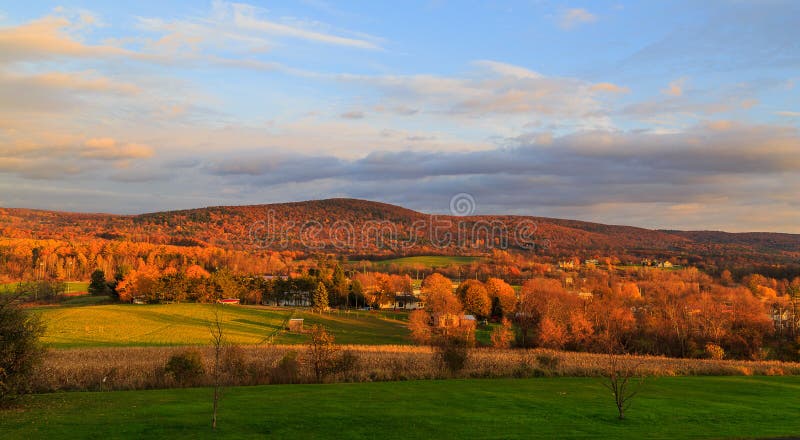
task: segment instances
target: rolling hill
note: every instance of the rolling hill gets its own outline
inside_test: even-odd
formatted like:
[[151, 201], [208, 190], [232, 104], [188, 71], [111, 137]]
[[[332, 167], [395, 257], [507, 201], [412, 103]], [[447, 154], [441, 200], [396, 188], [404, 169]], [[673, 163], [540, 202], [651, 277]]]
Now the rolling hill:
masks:
[[567, 257], [614, 256], [633, 261], [639, 258], [672, 258], [690, 263], [694, 260], [717, 259], [742, 263], [783, 264], [800, 262], [800, 234], [766, 233], [731, 233], [712, 231], [651, 230], [643, 228], [539, 217], [494, 215], [461, 217], [427, 214], [388, 204], [354, 199], [328, 199], [301, 202], [243, 206], [222, 206], [134, 215], [90, 214], [8, 208], [0, 208], [0, 236], [7, 238], [78, 240], [85, 238], [203, 247], [208, 246], [239, 250], [265, 249], [328, 252], [368, 258], [416, 255], [478, 255], [499, 247], [530, 252], [555, 258]]

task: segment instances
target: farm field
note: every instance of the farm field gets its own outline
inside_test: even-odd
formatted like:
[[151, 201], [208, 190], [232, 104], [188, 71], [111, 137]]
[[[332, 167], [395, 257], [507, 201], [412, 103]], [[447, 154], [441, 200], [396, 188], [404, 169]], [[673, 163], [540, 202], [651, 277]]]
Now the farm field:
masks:
[[[87, 292], [88, 290], [89, 282], [79, 281], [66, 281], [67, 287], [67, 293], [73, 293]], [[0, 283], [0, 293], [10, 293], [14, 291], [19, 283], [13, 282], [15, 283]]]
[[391, 264], [395, 264], [401, 266], [420, 265], [432, 268], [437, 267], [442, 267], [454, 265], [467, 265], [480, 260], [480, 257], [462, 256], [423, 256], [403, 257], [378, 261], [372, 263], [377, 266], [387, 266]]
[[138, 438], [365, 438], [398, 439], [461, 438], [741, 438], [790, 436], [800, 433], [800, 378], [794, 377], [666, 377], [647, 380], [623, 421], [617, 420], [612, 399], [597, 378], [558, 378], [450, 380], [317, 385], [285, 385], [225, 388], [219, 414], [218, 431], [210, 429], [211, 389], [201, 388], [140, 391], [54, 393], [26, 397], [24, 408], [1, 411], [0, 431], [5, 439]]
[[[46, 326], [46, 332], [43, 338], [45, 345], [55, 348], [121, 346], [206, 345], [210, 343], [209, 323], [214, 319], [214, 304], [188, 304], [148, 305], [113, 304], [74, 306], [47, 306], [34, 309], [41, 316]], [[268, 342], [283, 344], [306, 343], [309, 337], [305, 334], [294, 334], [283, 331], [290, 317], [303, 318], [306, 326], [321, 324], [335, 336], [337, 343], [370, 345], [385, 344], [410, 344], [406, 326], [392, 314], [363, 312], [314, 314], [308, 311], [256, 306], [222, 306], [220, 310], [226, 336], [230, 342], [240, 344], [258, 344]], [[86, 297], [79, 300], [91, 304], [86, 300], [98, 297]]]

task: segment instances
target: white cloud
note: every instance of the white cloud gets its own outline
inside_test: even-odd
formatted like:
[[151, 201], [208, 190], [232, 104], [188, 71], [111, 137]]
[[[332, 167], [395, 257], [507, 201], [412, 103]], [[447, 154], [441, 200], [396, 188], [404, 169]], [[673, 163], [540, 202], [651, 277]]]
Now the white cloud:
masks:
[[272, 44], [269, 40], [257, 35], [248, 35], [223, 22], [216, 22], [203, 19], [188, 19], [169, 21], [158, 18], [138, 17], [137, 22], [137, 28], [143, 31], [161, 35], [153, 40], [145, 39], [145, 49], [157, 54], [176, 56], [184, 58], [190, 55], [195, 56], [203, 54], [211, 50], [220, 50], [238, 53], [261, 53], [266, 52], [270, 49]]
[[47, 16], [22, 25], [0, 28], [0, 61], [8, 62], [58, 57], [87, 58], [92, 57], [123, 56], [134, 56], [134, 53], [123, 48], [106, 45], [95, 45], [85, 44], [69, 34], [75, 23], [64, 17]]
[[662, 90], [661, 92], [666, 95], [671, 96], [678, 97], [684, 95], [684, 90], [685, 84], [687, 80], [686, 78], [680, 78], [671, 82], [670, 82], [667, 88]]
[[240, 4], [232, 4], [233, 14], [233, 21], [238, 28], [267, 34], [300, 39], [320, 43], [364, 49], [380, 49], [373, 39], [344, 37], [321, 30], [319, 24], [297, 23], [285, 23], [269, 20], [259, 16], [260, 9], [252, 5]]
[[595, 91], [613, 93], [629, 93], [630, 89], [626, 87], [619, 86], [615, 84], [606, 82], [602, 82], [600, 83], [596, 83], [591, 86], [591, 90]]
[[340, 115], [342, 118], [349, 119], [363, 119], [365, 115], [362, 111], [347, 111], [349, 112], [345, 112]]
[[522, 79], [536, 79], [544, 77], [539, 73], [523, 67], [505, 63], [489, 60], [480, 60], [472, 63], [477, 66], [482, 67], [490, 71], [506, 77], [514, 77]]
[[571, 30], [583, 24], [593, 23], [597, 20], [597, 16], [582, 8], [572, 8], [564, 11], [559, 18], [559, 26], [565, 30]]
[[[241, 59], [242, 55], [258, 55], [270, 52], [281, 39], [295, 39], [330, 45], [363, 49], [379, 49], [378, 38], [344, 31], [356, 35], [352, 37], [339, 35], [330, 31], [326, 25], [314, 22], [278, 21], [265, 18], [266, 12], [262, 9], [248, 4], [214, 1], [212, 10], [207, 16], [183, 18], [169, 21], [154, 17], [138, 17], [137, 27], [141, 30], [161, 35], [155, 39], [145, 39], [145, 46], [147, 50], [158, 54], [176, 56], [187, 59], [187, 55], [213, 57], [219, 62], [238, 64], [242, 67], [256, 67], [256, 64], [265, 62], [251, 59]], [[219, 55], [216, 51], [239, 55], [234, 60]]]
[[500, 62], [483, 60], [472, 63], [477, 68], [463, 75], [445, 76], [420, 74], [416, 75], [340, 75], [333, 77], [343, 82], [359, 86], [370, 85], [379, 92], [375, 109], [412, 109], [403, 114], [432, 116], [454, 120], [464, 118], [479, 119], [479, 124], [490, 124], [495, 128], [521, 126], [534, 120], [541, 124], [571, 124], [583, 128], [597, 128], [608, 127], [606, 98], [610, 95], [627, 92], [627, 88], [610, 83], [591, 83], [580, 79], [567, 77], [547, 76], [524, 67]]

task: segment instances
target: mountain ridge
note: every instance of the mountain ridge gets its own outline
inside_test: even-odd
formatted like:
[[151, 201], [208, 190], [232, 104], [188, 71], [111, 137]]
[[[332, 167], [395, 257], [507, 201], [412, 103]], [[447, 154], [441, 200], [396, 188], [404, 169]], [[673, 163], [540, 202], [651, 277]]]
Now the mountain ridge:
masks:
[[[509, 244], [515, 230], [527, 224], [535, 236], [536, 252], [554, 257], [612, 255], [631, 260], [642, 258], [672, 258], [685, 260], [688, 264], [696, 256], [778, 263], [797, 262], [800, 258], [800, 234], [765, 232], [687, 231], [665, 229], [652, 229], [623, 225], [613, 225], [577, 220], [515, 215], [480, 215], [460, 216], [429, 214], [386, 203], [352, 198], [333, 198], [307, 201], [249, 205], [225, 205], [138, 214], [79, 213], [21, 208], [0, 208], [0, 232], [3, 237], [42, 239], [76, 239], [87, 237], [195, 246], [212, 245], [230, 249], [245, 249], [261, 247], [253, 238], [253, 229], [268, 222], [287, 237], [286, 249], [302, 250], [302, 229], [298, 225], [318, 225], [322, 233], [315, 236], [316, 251], [337, 251], [342, 254], [383, 255], [400, 254], [396, 245], [404, 240], [418, 244], [417, 249], [403, 249], [403, 253], [421, 253], [461, 254], [487, 252], [491, 246], [476, 247], [476, 243], [486, 242], [491, 237], [471, 237], [444, 247], [436, 247], [429, 234], [440, 220], [450, 225], [444, 229], [454, 235], [489, 225], [503, 225]], [[335, 228], [337, 224], [347, 226], [357, 232], [381, 224], [386, 230], [375, 234], [389, 235], [386, 249], [379, 246], [360, 248], [353, 246], [336, 249]], [[413, 230], [414, 226], [426, 222], [426, 230]], [[512, 243], [511, 250], [531, 250]]]

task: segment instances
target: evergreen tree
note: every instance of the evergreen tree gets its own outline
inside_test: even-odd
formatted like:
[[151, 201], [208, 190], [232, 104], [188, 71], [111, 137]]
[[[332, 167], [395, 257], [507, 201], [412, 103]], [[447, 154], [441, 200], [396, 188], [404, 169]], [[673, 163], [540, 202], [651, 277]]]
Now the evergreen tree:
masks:
[[103, 270], [97, 269], [91, 274], [91, 282], [88, 288], [88, 292], [92, 295], [107, 295], [110, 290], [105, 278], [105, 274]]
[[337, 263], [334, 268], [331, 282], [332, 288], [332, 293], [334, 296], [337, 304], [347, 304], [348, 290], [347, 279], [343, 270], [339, 264]]
[[312, 305], [315, 311], [322, 311], [328, 308], [328, 292], [323, 282], [319, 282], [315, 291], [312, 298]]

